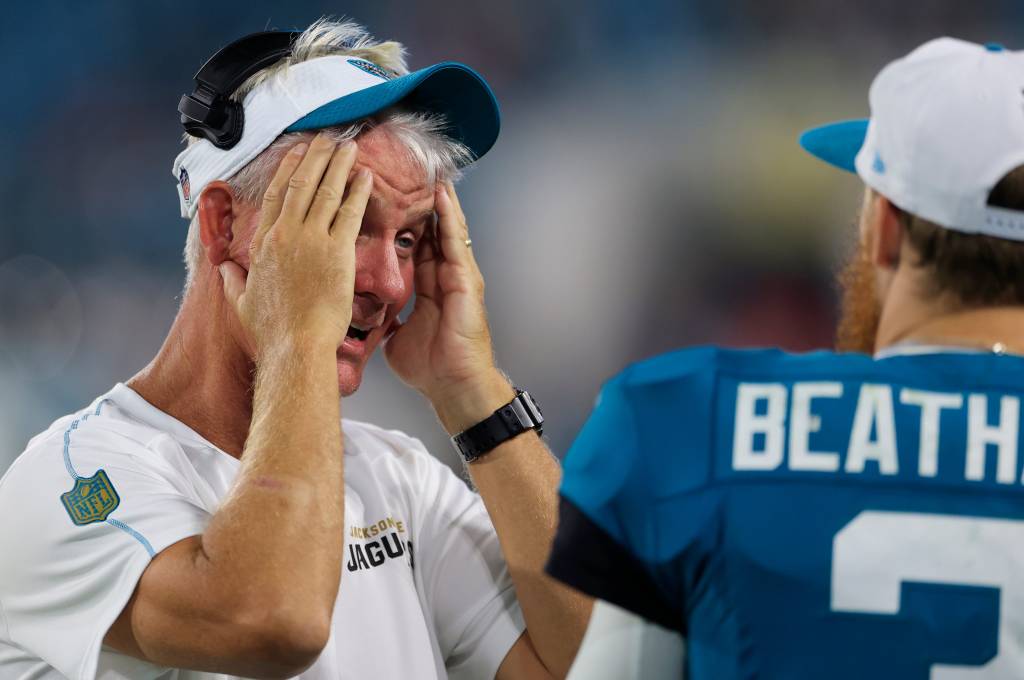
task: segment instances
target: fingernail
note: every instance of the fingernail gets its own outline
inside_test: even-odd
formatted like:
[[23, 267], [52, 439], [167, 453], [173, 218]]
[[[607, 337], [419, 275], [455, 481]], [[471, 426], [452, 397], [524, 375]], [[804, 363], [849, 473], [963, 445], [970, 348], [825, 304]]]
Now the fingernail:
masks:
[[366, 168], [362, 168], [359, 172], [359, 178], [364, 181], [371, 180], [372, 178], [372, 172]]
[[302, 142], [293, 147], [289, 152], [296, 155], [301, 155], [305, 153], [308, 148], [308, 143]]
[[350, 150], [356, 146], [356, 142], [351, 139], [345, 141], [340, 145], [342, 149], [346, 150]]
[[439, 184], [436, 188], [437, 199], [436, 197], [435, 201], [442, 202], [445, 208], [450, 204], [450, 200], [446, 190], [443, 185]]

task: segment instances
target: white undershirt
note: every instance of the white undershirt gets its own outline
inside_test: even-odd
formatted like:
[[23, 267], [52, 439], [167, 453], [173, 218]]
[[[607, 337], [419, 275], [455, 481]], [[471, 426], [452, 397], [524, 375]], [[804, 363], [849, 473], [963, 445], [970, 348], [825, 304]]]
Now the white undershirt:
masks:
[[680, 634], [648, 621], [635, 614], [603, 600], [597, 600], [580, 649], [566, 680], [592, 680], [596, 678], [614, 678], [618, 680], [659, 680], [683, 677], [685, 654], [685, 642]]

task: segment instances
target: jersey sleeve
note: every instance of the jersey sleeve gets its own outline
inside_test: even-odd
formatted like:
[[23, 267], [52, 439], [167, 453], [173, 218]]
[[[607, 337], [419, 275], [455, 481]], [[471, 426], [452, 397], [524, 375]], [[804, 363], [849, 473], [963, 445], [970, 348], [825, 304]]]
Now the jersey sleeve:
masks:
[[434, 627], [450, 678], [454, 680], [493, 678], [509, 650], [525, 629], [525, 623], [496, 533], [480, 496], [474, 492], [446, 466], [435, 460], [421, 448], [424, 458], [421, 462], [424, 468], [416, 513], [418, 528], [413, 553], [416, 573], [420, 581], [428, 618]]
[[587, 594], [625, 608], [668, 628], [677, 628], [679, 617], [666, 605], [657, 585], [643, 563], [631, 549], [630, 532], [644, 533], [649, 514], [636, 509], [637, 500], [632, 493], [637, 477], [642, 474], [636, 419], [627, 394], [627, 376], [622, 375], [606, 384], [590, 417], [565, 458], [560, 500], [559, 526], [547, 566], [550, 575]]
[[95, 680], [103, 637], [129, 599], [149, 561], [164, 548], [184, 538], [202, 533], [210, 516], [190, 500], [156, 455], [142, 445], [103, 430], [102, 424], [85, 422], [89, 417], [74, 420], [61, 437], [58, 433], [34, 445], [16, 461], [0, 483], [0, 606], [6, 615], [9, 640], [47, 663], [71, 680]]

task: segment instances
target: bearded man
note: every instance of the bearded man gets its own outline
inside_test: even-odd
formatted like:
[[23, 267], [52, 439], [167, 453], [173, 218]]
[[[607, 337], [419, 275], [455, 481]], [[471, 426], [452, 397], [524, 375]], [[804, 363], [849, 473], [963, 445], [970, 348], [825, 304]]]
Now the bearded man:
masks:
[[842, 354], [691, 349], [634, 365], [604, 386], [599, 404], [566, 458], [559, 531], [548, 568], [553, 575], [599, 599], [571, 677], [731, 679], [754, 678], [820, 679], [1019, 678], [1024, 664], [1024, 494], [1020, 423], [1024, 375], [1024, 53], [944, 38], [930, 42], [880, 71], [870, 90], [871, 120], [835, 124], [807, 132], [801, 142], [812, 154], [859, 175], [867, 185], [859, 223], [859, 249], [845, 273], [844, 316], [837, 339]]
[[[0, 483], [0, 677], [19, 680], [288, 678], [543, 678], [564, 676], [586, 624], [589, 602], [541, 573], [557, 513], [558, 466], [538, 435], [542, 418], [528, 394], [516, 391], [494, 365], [480, 273], [453, 183], [460, 167], [488, 151], [498, 133], [498, 108], [484, 79], [465, 66], [446, 62], [409, 74], [399, 43], [379, 43], [354, 24], [320, 21], [300, 34], [270, 33], [251, 35], [221, 50], [197, 75], [197, 88], [179, 106], [191, 142], [174, 164], [183, 215], [191, 220], [186, 249], [188, 278], [181, 308], [163, 347], [145, 370], [34, 438]], [[358, 388], [369, 355], [382, 343], [393, 371], [428, 399], [468, 461], [477, 496], [417, 441], [399, 432], [341, 419], [340, 403]], [[397, 317], [415, 291], [415, 308], [404, 324]]]

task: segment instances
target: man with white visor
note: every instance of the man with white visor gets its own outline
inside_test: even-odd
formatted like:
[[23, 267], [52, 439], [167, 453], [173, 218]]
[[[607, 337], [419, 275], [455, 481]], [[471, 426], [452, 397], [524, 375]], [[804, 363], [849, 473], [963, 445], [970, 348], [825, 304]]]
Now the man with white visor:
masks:
[[998, 680], [1021, 678], [1024, 667], [1024, 487], [1021, 422], [1024, 378], [1024, 53], [945, 38], [929, 42], [881, 70], [870, 89], [871, 119], [829, 125], [806, 133], [800, 141], [814, 155], [860, 176], [866, 185], [859, 225], [859, 247], [843, 276], [845, 296], [836, 352], [791, 355], [777, 350], [688, 349], [632, 366], [604, 386], [598, 406], [566, 458], [559, 529], [548, 572], [600, 600], [570, 677], [830, 680]]
[[[466, 66], [449, 62], [409, 73], [399, 43], [376, 41], [355, 24], [321, 21], [300, 33], [255, 33], [228, 46], [206, 63], [179, 107], [190, 143], [173, 164], [183, 216], [190, 220], [185, 256], [189, 273], [181, 307], [162, 349], [144, 370], [35, 437], [0, 482], [0, 674], [4, 680], [221, 680], [238, 677], [337, 680], [341, 678], [541, 678], [564, 677], [587, 622], [589, 601], [541, 573], [555, 525], [559, 466], [539, 437], [543, 417], [528, 393], [515, 389], [494, 364], [479, 271], [453, 183], [462, 167], [486, 153], [498, 136], [499, 108], [485, 80]], [[427, 398], [466, 461], [478, 495], [408, 435], [341, 418], [343, 398], [355, 392], [370, 354], [381, 344], [395, 374]], [[415, 307], [403, 324], [397, 316], [415, 292]]]

